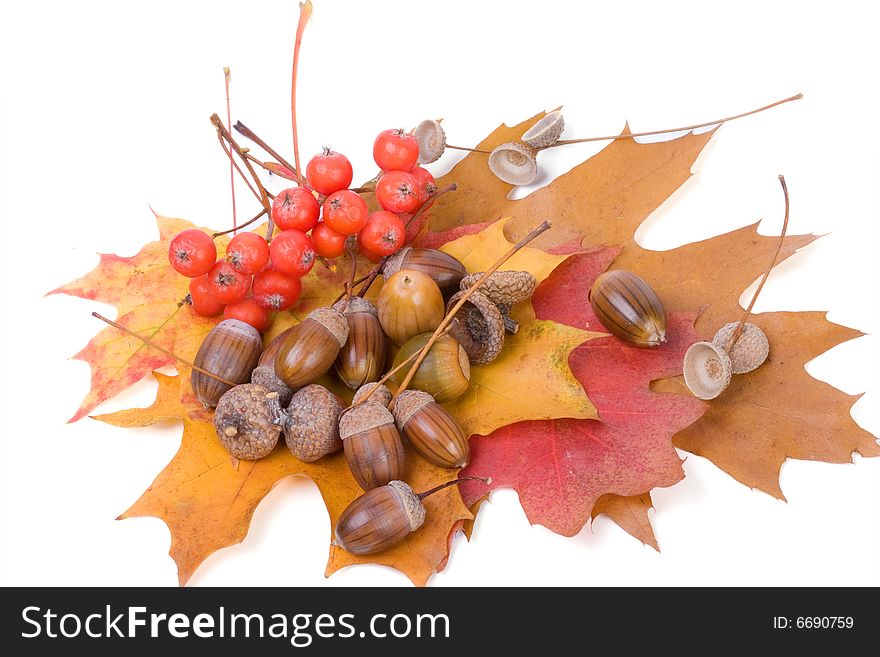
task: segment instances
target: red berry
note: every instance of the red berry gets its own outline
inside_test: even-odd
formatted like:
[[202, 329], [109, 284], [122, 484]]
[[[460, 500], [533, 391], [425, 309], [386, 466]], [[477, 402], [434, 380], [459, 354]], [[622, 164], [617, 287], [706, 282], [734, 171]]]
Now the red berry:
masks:
[[314, 245], [315, 252], [319, 255], [325, 258], [333, 258], [341, 256], [345, 252], [345, 248], [347, 236], [336, 232], [330, 228], [322, 221], [312, 231], [312, 238]]
[[298, 230], [292, 229], [279, 233], [272, 241], [270, 245], [271, 258], [274, 269], [290, 276], [301, 277], [307, 274], [313, 267], [316, 255], [312, 241], [306, 234]]
[[437, 188], [435, 180], [432, 174], [422, 167], [415, 167], [410, 172], [416, 180], [417, 187], [420, 197], [420, 205], [424, 204], [436, 192]]
[[210, 317], [220, 314], [225, 306], [213, 297], [209, 276], [206, 274], [201, 276], [191, 279], [189, 286], [189, 298], [192, 310], [196, 315]]
[[404, 242], [405, 230], [405, 225], [398, 216], [390, 212], [380, 210], [371, 214], [366, 225], [358, 235], [358, 243], [360, 248], [381, 256], [391, 255], [400, 249]]
[[263, 270], [269, 260], [270, 253], [268, 244], [262, 236], [251, 232], [246, 232], [235, 236], [230, 241], [226, 250], [226, 258], [235, 270], [244, 274], [255, 274]]
[[402, 171], [410, 171], [417, 163], [419, 152], [418, 142], [415, 137], [399, 129], [390, 129], [380, 133], [375, 140], [373, 148], [373, 154], [375, 162], [382, 170], [387, 171], [397, 170]]
[[308, 233], [317, 223], [319, 218], [320, 206], [313, 193], [306, 189], [294, 187], [280, 191], [273, 201], [271, 215], [272, 219], [280, 230], [296, 229]]
[[269, 269], [256, 275], [253, 284], [253, 297], [257, 304], [269, 310], [279, 311], [291, 308], [297, 302], [302, 290], [302, 285], [299, 278], [289, 276], [273, 269]]
[[217, 301], [224, 304], [234, 303], [245, 297], [251, 286], [252, 276], [238, 272], [228, 263], [224, 261], [218, 261], [208, 274], [211, 296]]
[[376, 185], [375, 192], [376, 200], [383, 209], [396, 214], [405, 213], [413, 213], [420, 205], [420, 196], [416, 179], [412, 174], [401, 171], [389, 171], [381, 176]]
[[313, 157], [309, 162], [306, 169], [306, 175], [308, 183], [313, 189], [321, 194], [326, 195], [349, 187], [353, 177], [352, 167], [348, 159], [344, 155], [325, 149], [322, 153]]
[[237, 319], [246, 323], [254, 327], [257, 331], [262, 332], [269, 326], [270, 320], [269, 311], [260, 305], [251, 297], [247, 297], [237, 302], [226, 306], [223, 315], [224, 319]]
[[323, 219], [327, 227], [340, 234], [347, 235], [355, 234], [363, 228], [367, 221], [369, 212], [366, 202], [355, 192], [348, 190], [342, 190], [334, 193], [326, 198], [323, 208]]
[[216, 247], [211, 236], [201, 230], [193, 229], [188, 229], [179, 233], [170, 241], [168, 254], [170, 262], [173, 268], [184, 276], [194, 278], [208, 273], [213, 266], [217, 256]]

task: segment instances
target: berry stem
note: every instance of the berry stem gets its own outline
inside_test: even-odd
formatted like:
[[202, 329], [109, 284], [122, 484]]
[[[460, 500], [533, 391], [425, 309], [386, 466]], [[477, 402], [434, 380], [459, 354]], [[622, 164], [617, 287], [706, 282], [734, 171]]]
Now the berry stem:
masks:
[[714, 125], [719, 125], [737, 119], [762, 112], [782, 104], [801, 99], [803, 95], [799, 93], [795, 95], [752, 110], [724, 118], [683, 127], [649, 131], [632, 133], [631, 132], [610, 136], [592, 137], [579, 139], [559, 140], [554, 143], [537, 150], [541, 150], [571, 144], [622, 139], [698, 129]]
[[732, 335], [724, 346], [724, 350], [729, 353], [743, 332], [745, 324], [751, 313], [758, 297], [775, 265], [786, 235], [789, 221], [790, 201], [786, 182], [783, 175], [779, 175], [778, 178], [783, 191], [785, 207], [783, 225], [777, 244], [768, 268], [765, 272], [749, 304]]
[[[296, 107], [296, 98], [299, 55], [303, 34], [312, 11], [312, 4], [310, 0], [299, 3], [300, 14], [294, 47], [292, 70], [291, 93], [291, 110], [292, 132], [296, 175], [301, 177], [301, 173], [298, 140], [297, 120]], [[302, 187], [302, 182], [297, 183]]]
[[461, 477], [457, 479], [448, 481], [433, 488], [418, 494], [417, 495], [420, 501], [433, 494], [453, 485], [457, 485], [465, 481], [476, 480], [482, 481], [484, 484], [489, 485], [492, 483], [492, 477], [467, 476], [465, 477]]
[[[237, 213], [236, 206], [234, 160], [230, 158], [230, 182], [233, 228], [234, 233], [237, 229]], [[230, 82], [231, 72], [229, 67], [224, 67], [225, 92], [227, 116], [227, 130], [231, 125], [231, 112], [230, 89]]]
[[460, 309], [475, 292], [488, 280], [489, 276], [493, 273], [510, 258], [530, 242], [551, 227], [551, 222], [546, 220], [508, 250], [505, 254], [480, 276], [473, 286], [466, 290], [458, 301], [446, 314], [444, 318], [421, 350], [417, 352], [418, 356], [396, 392], [392, 401], [405, 390], [427, 355], [430, 349], [440, 336], [441, 332], [448, 326]]
[[231, 149], [226, 144], [223, 139], [218, 136], [221, 147], [226, 155], [229, 159], [233, 167], [240, 175], [242, 179], [254, 195], [258, 202], [262, 202], [262, 198], [260, 194], [253, 185], [248, 177], [235, 160]]
[[267, 242], [271, 241], [273, 230], [274, 232], [274, 223], [271, 217], [271, 203], [269, 199], [269, 195], [259, 178], [251, 163], [246, 156], [246, 151], [241, 148], [226, 128], [218, 115], [215, 113], [211, 115], [210, 119], [218, 133], [221, 142], [225, 141], [236, 153], [244, 164], [254, 181], [260, 194], [260, 200], [268, 216], [266, 235]]
[[164, 348], [155, 343], [150, 339], [116, 322], [107, 318], [96, 312], [91, 312], [92, 316], [99, 319], [125, 333], [139, 340], [145, 344], [176, 360], [192, 369], [223, 383], [235, 387], [236, 383], [221, 377], [200, 367]]
[[262, 217], [266, 212], [265, 207], [255, 216], [251, 219], [237, 227], [223, 231], [216, 232], [212, 233], [212, 238], [215, 239], [220, 236], [234, 232], [240, 228], [244, 228], [254, 223]]
[[[282, 165], [288, 169], [297, 177], [298, 181], [306, 182], [300, 176], [299, 171], [276, 151], [244, 124], [240, 121], [237, 121], [233, 128], [246, 138], [252, 141], [274, 158]], [[259, 164], [266, 168], [261, 161]]]
[[417, 210], [408, 221], [405, 227], [408, 229], [415, 221], [419, 217], [426, 212], [435, 199], [444, 194], [457, 190], [457, 184], [453, 182], [443, 188], [435, 190]]

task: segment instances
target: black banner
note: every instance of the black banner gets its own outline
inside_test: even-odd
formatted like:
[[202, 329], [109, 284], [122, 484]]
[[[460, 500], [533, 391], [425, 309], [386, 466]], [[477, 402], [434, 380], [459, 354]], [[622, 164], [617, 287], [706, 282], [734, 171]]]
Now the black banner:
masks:
[[15, 648], [14, 654], [62, 654], [61, 649], [82, 649], [86, 655], [118, 654], [130, 648], [162, 649], [162, 655], [191, 654], [194, 649], [223, 654], [253, 647], [259, 655], [303, 654], [342, 654], [347, 649], [382, 655], [415, 655], [454, 651], [468, 656], [479, 651], [552, 654], [571, 649], [585, 652], [601, 646], [616, 646], [627, 655], [637, 649], [671, 649], [684, 654], [741, 648], [763, 654], [767, 649], [801, 647], [839, 649], [869, 644], [878, 618], [874, 591], [866, 589], [460, 589], [226, 589], [4, 589], [2, 596], [2, 648]]

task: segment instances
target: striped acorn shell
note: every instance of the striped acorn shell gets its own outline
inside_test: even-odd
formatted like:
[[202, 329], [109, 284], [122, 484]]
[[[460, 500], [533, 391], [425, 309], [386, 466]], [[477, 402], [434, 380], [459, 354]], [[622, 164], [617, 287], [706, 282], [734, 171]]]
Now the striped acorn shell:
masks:
[[[251, 326], [237, 319], [228, 319], [222, 321], [213, 328], [204, 339], [194, 359], [195, 365], [224, 379], [241, 384], [249, 381], [252, 372], [257, 365], [262, 349], [262, 340], [258, 331]], [[198, 399], [208, 408], [215, 407], [223, 394], [230, 390], [231, 386], [194, 369], [191, 378], [192, 389]]]
[[407, 535], [421, 527], [425, 518], [425, 509], [419, 498], [405, 482], [394, 480], [383, 486], [372, 489], [356, 499], [342, 512], [336, 524], [335, 531], [336, 543], [348, 552], [359, 555], [376, 553], [389, 548], [403, 540]]
[[626, 342], [639, 347], [654, 347], [666, 341], [667, 317], [662, 302], [654, 291], [642, 278], [631, 272], [623, 270], [613, 270], [600, 275], [591, 288], [589, 297], [591, 306], [600, 323], [610, 332]]

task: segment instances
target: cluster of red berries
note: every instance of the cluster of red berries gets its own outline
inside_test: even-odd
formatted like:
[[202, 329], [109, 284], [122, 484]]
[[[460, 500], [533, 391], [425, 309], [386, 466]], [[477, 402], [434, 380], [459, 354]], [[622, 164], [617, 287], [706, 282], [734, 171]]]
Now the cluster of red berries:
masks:
[[401, 130], [385, 130], [376, 138], [373, 150], [374, 159], [382, 171], [375, 184], [375, 197], [381, 209], [370, 214], [365, 200], [350, 188], [353, 177], [352, 165], [345, 156], [327, 149], [310, 160], [306, 168], [307, 186], [284, 189], [275, 197], [271, 209], [271, 218], [280, 232], [269, 242], [257, 233], [243, 232], [232, 238], [227, 246], [225, 259], [217, 261], [216, 245], [210, 235], [196, 229], [188, 229], [175, 236], [169, 245], [169, 261], [178, 272], [190, 278], [189, 295], [193, 312], [199, 315], [240, 319], [262, 332], [269, 326], [272, 312], [289, 309], [297, 302], [302, 290], [301, 278], [312, 269], [316, 256], [335, 258], [344, 254], [348, 237], [355, 235], [359, 252], [374, 262], [398, 252], [406, 240], [406, 223], [419, 208], [430, 200], [436, 190], [433, 175], [417, 165], [419, 153], [418, 140]]

